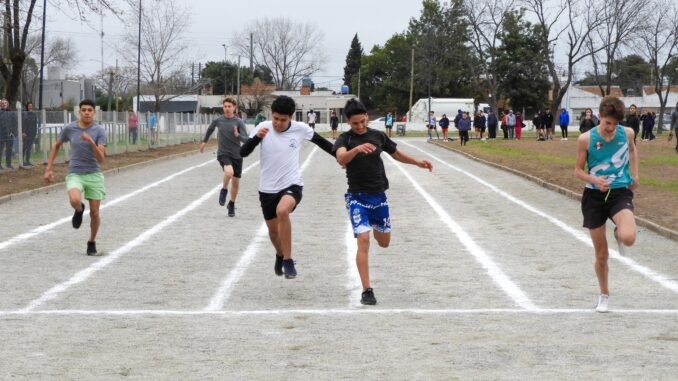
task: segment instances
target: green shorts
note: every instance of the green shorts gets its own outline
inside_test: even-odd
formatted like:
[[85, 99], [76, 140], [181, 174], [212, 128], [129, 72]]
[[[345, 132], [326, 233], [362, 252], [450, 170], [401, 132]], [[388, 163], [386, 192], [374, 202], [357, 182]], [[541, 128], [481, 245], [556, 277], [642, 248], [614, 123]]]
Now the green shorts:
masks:
[[65, 177], [67, 189], [68, 190], [75, 188], [84, 194], [84, 198], [88, 200], [102, 200], [105, 198], [104, 175], [100, 172], [83, 174], [71, 173]]

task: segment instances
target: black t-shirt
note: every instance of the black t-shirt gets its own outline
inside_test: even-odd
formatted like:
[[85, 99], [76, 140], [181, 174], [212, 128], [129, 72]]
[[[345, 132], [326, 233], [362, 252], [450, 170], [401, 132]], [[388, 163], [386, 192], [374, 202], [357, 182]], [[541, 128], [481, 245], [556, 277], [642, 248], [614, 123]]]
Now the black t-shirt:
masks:
[[342, 133], [337, 139], [332, 150], [335, 152], [342, 146], [349, 150], [365, 143], [370, 143], [377, 147], [375, 151], [369, 154], [360, 153], [353, 158], [346, 166], [346, 174], [348, 181], [348, 192], [357, 192], [376, 193], [383, 192], [388, 189], [389, 185], [382, 160], [380, 156], [382, 151], [393, 155], [396, 151], [396, 143], [389, 139], [384, 132], [368, 128], [366, 132], [361, 135], [355, 134], [352, 130]]

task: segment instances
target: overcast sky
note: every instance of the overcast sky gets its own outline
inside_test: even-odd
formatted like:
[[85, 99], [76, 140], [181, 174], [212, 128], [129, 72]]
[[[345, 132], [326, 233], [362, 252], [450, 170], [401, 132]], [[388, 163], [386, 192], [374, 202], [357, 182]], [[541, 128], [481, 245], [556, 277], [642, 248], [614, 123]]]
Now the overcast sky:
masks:
[[[405, 31], [411, 18], [419, 18], [422, 7], [421, 0], [330, 0], [326, 1], [310, 0], [289, 0], [285, 1], [265, 0], [214, 1], [209, 0], [178, 0], [192, 8], [191, 21], [186, 37], [192, 50], [186, 56], [192, 62], [222, 61], [225, 53], [221, 44], [228, 43], [229, 37], [249, 22], [258, 18], [284, 16], [294, 21], [311, 23], [324, 33], [324, 51], [327, 61], [322, 72], [316, 74], [313, 79], [317, 86], [324, 86], [336, 89], [340, 88], [345, 60], [353, 36], [357, 33], [366, 53], [376, 44], [383, 45], [393, 34]], [[100, 17], [94, 16], [91, 23], [95, 30], [86, 24], [70, 19], [57, 10], [48, 8], [47, 38], [57, 36], [71, 37], [76, 46], [80, 63], [76, 68], [70, 70], [68, 74], [92, 74], [101, 68]], [[104, 66], [114, 66], [117, 55], [115, 46], [119, 45], [122, 38], [121, 24], [117, 18], [106, 14], [103, 21], [104, 41]], [[243, 61], [242, 65], [247, 66], [249, 61]]]

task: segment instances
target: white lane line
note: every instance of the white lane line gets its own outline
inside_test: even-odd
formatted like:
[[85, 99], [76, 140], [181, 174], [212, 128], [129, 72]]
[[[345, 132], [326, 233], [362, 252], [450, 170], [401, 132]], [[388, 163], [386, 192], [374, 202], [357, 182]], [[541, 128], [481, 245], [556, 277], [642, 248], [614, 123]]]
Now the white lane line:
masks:
[[[201, 164], [190, 167], [175, 173], [160, 180], [145, 186], [101, 205], [100, 210], [119, 203], [146, 191], [185, 173], [213, 162], [214, 158]], [[0, 242], [0, 250], [25, 241], [37, 235], [50, 230], [60, 225], [71, 221], [72, 216], [68, 216], [48, 224], [40, 226], [28, 232], [20, 234], [7, 240]], [[89, 216], [89, 210], [87, 209], [84, 214]]]
[[[72, 286], [80, 283], [86, 280], [91, 276], [108, 265], [116, 261], [123, 255], [146, 241], [156, 234], [182, 217], [189, 212], [195, 209], [208, 199], [224, 185], [221, 183], [206, 193], [198, 199], [194, 201], [184, 208], [142, 233], [134, 239], [105, 256], [100, 260], [75, 274], [68, 280], [54, 286], [44, 293], [38, 298], [32, 301], [21, 311], [28, 312], [33, 310], [39, 307], [46, 302], [55, 298], [61, 293], [65, 291]], [[258, 160], [243, 170], [244, 174], [260, 162]]]
[[[366, 308], [362, 309], [348, 308], [331, 308], [329, 309], [300, 309], [278, 310], [220, 310], [216, 311], [196, 310], [42, 310], [26, 312], [20, 310], [0, 311], [0, 317], [11, 316], [59, 315], [70, 316], [80, 315], [123, 316], [177, 316], [208, 315], [253, 316], [316, 315], [332, 317], [338, 315], [397, 315], [402, 314], [425, 315], [485, 315], [489, 314], [500, 315], [512, 315], [519, 314], [542, 315], [581, 314], [598, 314], [592, 309], [537, 309], [533, 310], [523, 309], [415, 309], [411, 308], [393, 309]], [[633, 315], [678, 315], [678, 309], [614, 309], [606, 314], [600, 314], [600, 319], [618, 314]]]
[[267, 224], [264, 222], [257, 231], [254, 237], [246, 249], [238, 262], [226, 278], [222, 281], [220, 286], [217, 291], [210, 300], [209, 304], [202, 311], [217, 311], [223, 308], [225, 300], [229, 298], [236, 284], [240, 279], [256, 255], [262, 243], [266, 241], [267, 233]]
[[406, 176], [413, 186], [428, 203], [431, 207], [438, 215], [442, 222], [446, 224], [451, 232], [456, 235], [458, 239], [468, 251], [481, 265], [487, 272], [493, 281], [519, 306], [528, 310], [537, 310], [538, 308], [528, 297], [500, 268], [484, 250], [479, 246], [476, 243], [462, 227], [454, 221], [451, 217], [437, 201], [417, 183], [405, 169], [389, 155], [387, 156], [393, 164]]
[[346, 252], [347, 272], [347, 278], [346, 287], [349, 297], [349, 307], [361, 307], [360, 301], [362, 290], [362, 286], [356, 264], [357, 242], [353, 232], [352, 225], [348, 222], [345, 237]]
[[[225, 303], [230, 297], [233, 290], [255, 257], [261, 244], [267, 236], [267, 227], [265, 221], [255, 235], [251, 242], [243, 253], [235, 267], [231, 270], [227, 277], [221, 282], [220, 286], [210, 300], [209, 304], [202, 311], [217, 311], [222, 309]], [[302, 174], [310, 162], [319, 147], [315, 146], [302, 165], [300, 170]]]
[[[400, 142], [415, 149], [429, 156], [444, 165], [467, 176], [502, 196], [508, 200], [548, 220], [580, 241], [593, 248], [590, 236], [569, 226], [562, 221], [513, 196], [482, 179], [466, 171], [448, 163], [432, 154], [406, 142]], [[647, 278], [678, 294], [678, 283], [667, 276], [653, 270], [646, 266], [640, 264], [634, 260], [628, 257], [620, 256], [619, 251], [609, 248], [610, 258], [615, 259], [624, 264], [634, 271], [643, 275]]]

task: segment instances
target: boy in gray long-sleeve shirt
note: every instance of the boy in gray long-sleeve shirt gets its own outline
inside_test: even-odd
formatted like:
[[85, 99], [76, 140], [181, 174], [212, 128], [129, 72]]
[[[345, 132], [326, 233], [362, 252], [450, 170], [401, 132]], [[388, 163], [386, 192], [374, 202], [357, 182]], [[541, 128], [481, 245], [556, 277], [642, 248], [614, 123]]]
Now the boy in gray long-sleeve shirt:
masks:
[[239, 187], [239, 183], [242, 172], [242, 158], [240, 154], [240, 148], [241, 142], [247, 141], [248, 136], [244, 122], [235, 116], [236, 100], [231, 97], [226, 97], [223, 101], [223, 109], [224, 115], [214, 120], [207, 129], [205, 137], [200, 146], [200, 152], [203, 153], [206, 144], [216, 127], [218, 131], [218, 144], [217, 159], [222, 167], [224, 173], [223, 184], [219, 197], [219, 203], [221, 206], [225, 205], [226, 198], [228, 191], [228, 186], [231, 182], [231, 197], [227, 207], [229, 217], [235, 217], [235, 203]]

